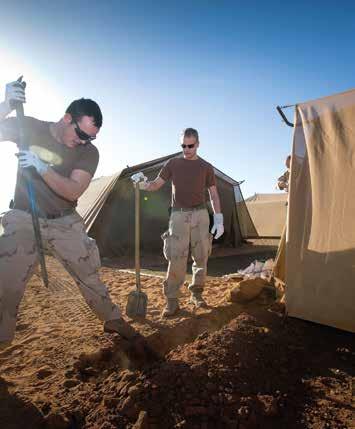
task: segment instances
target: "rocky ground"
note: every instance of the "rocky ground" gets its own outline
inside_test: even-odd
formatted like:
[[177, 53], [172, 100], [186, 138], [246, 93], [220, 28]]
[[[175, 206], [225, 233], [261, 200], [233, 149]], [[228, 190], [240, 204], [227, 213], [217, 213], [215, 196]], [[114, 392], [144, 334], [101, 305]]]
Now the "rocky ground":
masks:
[[[182, 310], [177, 317], [162, 321], [159, 316], [164, 304], [161, 292], [161, 278], [142, 277], [143, 288], [150, 298], [146, 320], [131, 321], [158, 355], [145, 360], [133, 355], [127, 345], [114, 335], [102, 334], [102, 327], [86, 306], [73, 284], [60, 267], [50, 260], [50, 290], [45, 290], [37, 276], [32, 278], [22, 303], [15, 341], [11, 347], [0, 352], [0, 429], [83, 428], [146, 428], [150, 429], [187, 428], [195, 429], [230, 428], [241, 429], [268, 428], [347, 429], [354, 428], [354, 394], [355, 340], [352, 334], [323, 326], [285, 317], [281, 305], [274, 304], [269, 292], [262, 293], [253, 303], [244, 306], [228, 303], [225, 297], [234, 283], [218, 277], [209, 278], [206, 288], [206, 299], [210, 308], [196, 311], [189, 305], [187, 289], [183, 289], [181, 298]], [[135, 276], [112, 268], [103, 268], [101, 273], [115, 300], [124, 308], [128, 294], [135, 286]]]

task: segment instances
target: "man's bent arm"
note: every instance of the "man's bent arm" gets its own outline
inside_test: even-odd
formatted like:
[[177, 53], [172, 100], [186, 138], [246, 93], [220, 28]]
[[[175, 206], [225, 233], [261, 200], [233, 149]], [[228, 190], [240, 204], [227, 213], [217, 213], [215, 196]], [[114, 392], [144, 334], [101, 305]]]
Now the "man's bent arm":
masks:
[[2, 102], [1, 104], [0, 102], [0, 121], [4, 120], [11, 112], [11, 110], [6, 102]]
[[[1, 104], [0, 102], [0, 124], [11, 112], [11, 110], [6, 102], [2, 102]], [[0, 127], [0, 141], [2, 141], [6, 140], [5, 136]]]
[[76, 201], [84, 192], [88, 187], [92, 178], [91, 174], [85, 171], [81, 170], [73, 170], [71, 174], [70, 178], [64, 177], [56, 172], [55, 170], [49, 167], [46, 172], [42, 174], [42, 178], [53, 191], [64, 198], [70, 201]]
[[145, 185], [144, 190], [149, 191], [156, 191], [160, 189], [164, 184], [165, 182], [162, 178], [158, 176], [154, 181], [146, 182]]
[[278, 189], [283, 190], [288, 187], [288, 176], [286, 171], [284, 174], [277, 179], [277, 183]]
[[216, 186], [212, 186], [207, 190], [209, 191], [210, 199], [212, 204], [213, 212], [216, 213], [221, 213], [221, 207], [219, 195]]

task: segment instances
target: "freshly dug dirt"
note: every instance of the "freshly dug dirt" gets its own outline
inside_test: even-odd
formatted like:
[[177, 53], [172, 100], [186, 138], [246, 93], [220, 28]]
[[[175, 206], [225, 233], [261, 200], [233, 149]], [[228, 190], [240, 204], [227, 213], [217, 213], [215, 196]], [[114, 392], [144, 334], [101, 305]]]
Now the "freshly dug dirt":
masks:
[[[161, 278], [142, 277], [143, 288], [149, 298], [147, 319], [132, 322], [161, 357], [149, 362], [131, 360], [125, 344], [113, 335], [102, 334], [102, 327], [86, 306], [72, 282], [56, 264], [50, 261], [51, 288], [46, 291], [38, 278], [33, 277], [26, 291], [20, 311], [16, 339], [11, 347], [0, 352], [0, 429], [78, 428], [97, 429], [130, 428], [143, 429], [194, 428], [198, 429], [221, 428], [249, 429], [256, 428], [307, 428], [312, 429], [335, 428], [353, 428], [355, 343], [354, 336], [348, 333], [318, 325], [284, 317], [281, 306], [273, 305], [270, 294], [262, 293], [251, 305], [243, 306], [226, 302], [225, 296], [233, 284], [218, 278], [208, 279], [205, 293], [209, 308], [194, 311], [188, 303], [188, 291], [183, 288], [181, 300], [182, 310], [178, 317], [161, 321], [160, 313], [164, 305], [161, 289]], [[104, 267], [102, 276], [116, 301], [124, 308], [128, 294], [135, 285], [134, 275]]]

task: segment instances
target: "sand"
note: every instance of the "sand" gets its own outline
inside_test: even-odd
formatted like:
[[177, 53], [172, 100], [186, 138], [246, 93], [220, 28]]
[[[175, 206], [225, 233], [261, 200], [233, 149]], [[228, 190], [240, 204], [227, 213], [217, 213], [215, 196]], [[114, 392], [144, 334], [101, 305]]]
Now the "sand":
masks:
[[[350, 334], [293, 319], [285, 319], [281, 307], [274, 306], [270, 293], [262, 293], [253, 304], [245, 306], [229, 303], [225, 298], [233, 283], [217, 277], [207, 279], [205, 295], [209, 308], [196, 310], [189, 304], [189, 293], [185, 286], [181, 292], [181, 311], [178, 316], [167, 320], [160, 317], [164, 304], [161, 288], [162, 278], [142, 275], [142, 285], [150, 300], [146, 320], [130, 321], [162, 358], [158, 362], [132, 362], [123, 351], [124, 346], [116, 335], [103, 334], [101, 322], [96, 319], [81, 297], [71, 279], [55, 261], [49, 259], [50, 289], [46, 290], [38, 277], [34, 276], [29, 283], [21, 306], [15, 340], [10, 347], [0, 352], [0, 429], [25, 428], [99, 428], [103, 429], [139, 427], [156, 428], [265, 428], [351, 428], [351, 379], [353, 375], [354, 339]], [[113, 268], [101, 268], [101, 275], [110, 290], [113, 299], [124, 310], [128, 293], [135, 288], [135, 275]]]

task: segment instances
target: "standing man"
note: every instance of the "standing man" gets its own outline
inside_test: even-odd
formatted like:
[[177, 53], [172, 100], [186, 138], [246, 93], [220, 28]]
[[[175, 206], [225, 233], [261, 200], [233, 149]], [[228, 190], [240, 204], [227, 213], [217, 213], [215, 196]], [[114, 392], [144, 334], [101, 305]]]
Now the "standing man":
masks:
[[286, 170], [283, 174], [283, 175], [278, 178], [277, 182], [277, 186], [279, 190], [283, 190], [286, 192], [288, 192], [289, 183], [290, 171], [291, 159], [291, 155], [288, 155], [285, 161]]
[[[192, 273], [192, 281], [189, 287], [191, 295], [191, 302], [197, 307], [205, 307], [206, 303], [202, 296], [207, 270], [207, 263], [212, 247], [213, 232], [217, 240], [224, 232], [223, 220], [213, 166], [197, 156], [197, 150], [199, 146], [199, 139], [198, 132], [192, 128], [187, 128], [181, 133], [181, 146], [183, 150], [183, 157], [172, 158], [164, 166], [155, 180], [150, 182], [140, 182], [140, 188], [149, 191], [156, 191], [162, 187], [165, 182], [171, 180], [172, 184], [172, 207], [168, 231], [162, 235], [164, 242], [164, 254], [169, 263], [167, 274], [163, 286], [163, 290], [166, 297], [167, 303], [162, 315], [166, 317], [174, 315], [179, 309], [178, 296], [180, 286], [184, 283], [190, 246], [193, 260]], [[207, 189], [214, 213], [214, 224], [210, 234], [209, 230], [209, 216], [206, 203]]]
[[[73, 277], [87, 303], [100, 320], [104, 321], [104, 331], [109, 332], [116, 332], [126, 339], [131, 339], [137, 335], [134, 329], [122, 319], [118, 307], [112, 302], [106, 287], [99, 279], [100, 258], [95, 241], [87, 236], [82, 219], [75, 210], [77, 200], [87, 188], [97, 168], [99, 157], [98, 149], [92, 144], [102, 125], [102, 114], [97, 102], [83, 98], [72, 102], [59, 122], [46, 122], [25, 116], [25, 134], [29, 149], [18, 153], [19, 164], [13, 209], [3, 214], [1, 221], [2, 229], [0, 237], [0, 347], [5, 348], [14, 338], [18, 309], [25, 290], [25, 286], [38, 263], [38, 257], [30, 211], [30, 206], [23, 173], [23, 168], [31, 167], [35, 170], [32, 175], [32, 181], [35, 192], [44, 249], [56, 257]], [[25, 102], [25, 90], [17, 81], [6, 85], [5, 101], [0, 104], [0, 141], [8, 140], [18, 143], [19, 137], [16, 117], [6, 118], [13, 109], [14, 102]]]

